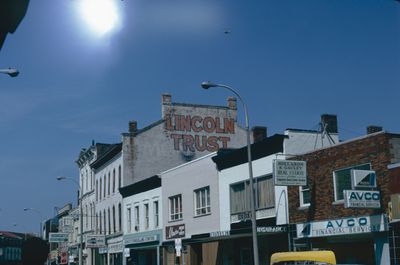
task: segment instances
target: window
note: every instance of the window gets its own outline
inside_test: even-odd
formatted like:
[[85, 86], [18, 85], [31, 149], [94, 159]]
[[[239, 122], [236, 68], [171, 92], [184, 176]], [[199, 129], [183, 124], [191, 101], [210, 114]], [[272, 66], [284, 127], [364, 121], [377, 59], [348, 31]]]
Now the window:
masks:
[[114, 205], [112, 209], [113, 221], [113, 233], [117, 232], [116, 231], [116, 214], [115, 207]]
[[89, 226], [88, 219], [88, 213], [89, 215], [88, 209], [88, 205], [85, 205], [85, 212], [87, 213], [84, 213], [85, 227], [87, 230], [88, 228], [88, 224]]
[[208, 214], [211, 212], [210, 201], [210, 190], [209, 186], [203, 188], [195, 190], [194, 193], [195, 212], [195, 216], [199, 216], [201, 215]]
[[121, 174], [121, 166], [119, 166], [118, 171], [118, 186], [120, 189], [122, 185]]
[[175, 195], [177, 196], [170, 197], [169, 200], [169, 205], [170, 221], [172, 221], [181, 220], [183, 216], [182, 215], [182, 195]]
[[104, 226], [104, 234], [106, 234], [107, 227], [106, 224], [106, 212], [104, 208], [103, 213], [104, 224], [103, 222], [104, 225], [103, 228]]
[[111, 234], [111, 215], [110, 208], [108, 208], [108, 234]]
[[99, 221], [100, 219], [99, 224], [99, 228], [100, 232], [99, 230], [100, 234], [102, 234], [102, 215], [100, 211], [99, 216]]
[[274, 194], [275, 189], [274, 188], [274, 183], [272, 175], [267, 175], [269, 176], [259, 177], [254, 179], [255, 184], [256, 188], [256, 209], [261, 209], [270, 208], [274, 207], [275, 203]]
[[110, 171], [108, 174], [108, 195], [110, 195], [110, 186], [111, 188], [110, 181]]
[[102, 179], [100, 179], [99, 194], [99, 200], [103, 199], [102, 198]]
[[88, 182], [89, 178], [87, 168], [85, 172], [86, 187], [86, 191], [89, 190], [89, 186]]
[[306, 186], [301, 186], [299, 187], [300, 201], [300, 205], [301, 207], [310, 206], [311, 199], [310, 188], [308, 185]]
[[107, 197], [106, 196], [106, 175], [104, 175], [104, 191], [103, 198]]
[[154, 227], [157, 228], [159, 227], [159, 203], [158, 201], [154, 201], [153, 203], [154, 219]]
[[144, 207], [145, 223], [145, 229], [148, 229], [149, 227], [149, 205], [147, 202], [145, 205], [144, 203]]
[[351, 188], [351, 178], [350, 171], [353, 169], [368, 170], [372, 169], [370, 164], [361, 164], [363, 165], [359, 165], [334, 171], [333, 173], [334, 183], [334, 188], [335, 192], [334, 193], [335, 198], [334, 196], [335, 201], [343, 200], [344, 199], [343, 195], [343, 191], [346, 190], [350, 190]]
[[135, 209], [135, 230], [136, 232], [139, 231], [139, 226], [140, 224], [139, 219], [140, 221], [139, 217], [140, 219], [139, 212], [139, 206], [135, 206], [134, 211]]
[[131, 224], [131, 208], [127, 208], [127, 229], [128, 233], [131, 232], [131, 227], [132, 229]]
[[115, 176], [116, 178], [115, 173], [115, 169], [113, 169], [113, 193], [115, 193]]
[[118, 208], [119, 222], [119, 230], [117, 231], [122, 231], [122, 214], [121, 207], [121, 203], [119, 203]]
[[97, 196], [99, 195], [98, 192], [98, 182], [96, 179], [96, 200], [97, 202], [99, 197]]
[[[254, 190], [256, 199], [255, 206], [256, 210], [261, 209], [271, 208], [275, 206], [274, 195], [274, 184], [273, 179], [271, 175], [266, 176], [254, 178]], [[250, 211], [250, 183], [248, 180], [237, 183], [230, 185], [230, 204], [231, 214], [241, 213]]]
[[231, 185], [230, 190], [230, 203], [231, 213], [239, 213], [247, 211], [250, 209], [250, 203], [249, 199], [250, 197], [249, 190], [245, 188], [247, 185], [247, 183], [243, 182]]

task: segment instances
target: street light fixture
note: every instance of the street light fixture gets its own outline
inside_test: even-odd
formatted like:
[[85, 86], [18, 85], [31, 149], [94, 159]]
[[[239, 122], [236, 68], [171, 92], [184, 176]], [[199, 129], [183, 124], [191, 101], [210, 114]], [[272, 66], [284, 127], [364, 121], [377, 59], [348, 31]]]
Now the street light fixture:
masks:
[[80, 218], [79, 216], [80, 222], [80, 234], [79, 253], [79, 265], [82, 265], [83, 263], [83, 258], [82, 260], [83, 254], [82, 256], [83, 246], [83, 215], [82, 196], [82, 192], [81, 187], [77, 181], [75, 179], [67, 177], [59, 176], [55, 178], [59, 181], [68, 180], [69, 180], [73, 182], [78, 186], [79, 194], [78, 205], [79, 203]]
[[247, 134], [247, 144], [248, 166], [249, 172], [250, 190], [250, 194], [251, 200], [250, 200], [252, 228], [253, 250], [253, 255], [254, 265], [259, 265], [258, 251], [257, 230], [256, 223], [255, 200], [253, 173], [251, 153], [250, 131], [249, 124], [248, 113], [247, 108], [241, 96], [236, 90], [229, 86], [222, 84], [218, 84], [207, 81], [201, 83], [201, 88], [207, 89], [217, 87], [223, 88], [227, 89], [237, 96], [241, 102], [244, 110], [245, 118], [245, 123]]
[[11, 77], [14, 77], [18, 76], [19, 72], [17, 69], [13, 68], [8, 68], [4, 69], [0, 69], [0, 73], [7, 74]]
[[25, 208], [22, 210], [27, 211], [32, 211], [38, 214], [40, 218], [40, 224], [39, 235], [41, 239], [42, 237], [42, 228], [43, 230], [42, 226], [44, 219], [44, 217], [42, 213], [38, 210], [34, 208]]

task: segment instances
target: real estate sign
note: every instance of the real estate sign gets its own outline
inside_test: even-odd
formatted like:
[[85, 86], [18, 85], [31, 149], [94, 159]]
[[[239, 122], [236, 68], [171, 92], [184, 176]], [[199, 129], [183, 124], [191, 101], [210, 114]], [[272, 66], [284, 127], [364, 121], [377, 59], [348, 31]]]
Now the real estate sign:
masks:
[[273, 173], [275, 185], [280, 186], [303, 186], [307, 185], [306, 161], [282, 160], [274, 160]]

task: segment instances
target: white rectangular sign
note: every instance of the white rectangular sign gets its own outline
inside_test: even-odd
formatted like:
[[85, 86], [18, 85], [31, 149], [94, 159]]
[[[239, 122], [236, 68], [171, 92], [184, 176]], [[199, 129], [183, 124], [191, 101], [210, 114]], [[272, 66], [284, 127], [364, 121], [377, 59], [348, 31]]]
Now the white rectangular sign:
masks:
[[377, 232], [387, 231], [388, 229], [385, 219], [384, 215], [372, 215], [374, 216], [351, 217], [347, 218], [330, 220], [298, 224], [297, 223], [296, 228], [297, 238], [312, 237], [322, 237], [342, 235], [355, 234], [359, 234]]
[[93, 234], [91, 235], [87, 235], [86, 238], [86, 247], [89, 248], [96, 248], [105, 247], [106, 243], [105, 240], [105, 236], [103, 235], [97, 235]]
[[363, 188], [376, 188], [377, 184], [376, 183], [376, 174], [374, 170], [353, 170], [355, 169], [351, 170], [351, 179], [352, 189]]
[[274, 160], [273, 173], [274, 177], [275, 185], [280, 186], [307, 186], [307, 182], [306, 161], [281, 160]]
[[378, 191], [353, 190], [344, 190], [344, 207], [347, 208], [374, 208], [378, 209], [381, 208], [380, 199], [380, 192]]
[[68, 242], [68, 240], [69, 234], [67, 233], [49, 233], [49, 242], [56, 243]]

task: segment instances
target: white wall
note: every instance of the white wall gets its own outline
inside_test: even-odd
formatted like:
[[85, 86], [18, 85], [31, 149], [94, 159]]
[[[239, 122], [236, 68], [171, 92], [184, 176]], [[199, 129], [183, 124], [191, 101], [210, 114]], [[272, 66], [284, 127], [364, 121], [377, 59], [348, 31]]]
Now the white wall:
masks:
[[[165, 226], [173, 226], [181, 224], [185, 224], [185, 238], [189, 238], [193, 235], [216, 231], [219, 231], [219, 200], [218, 173], [216, 169], [215, 164], [211, 159], [216, 153], [211, 153], [200, 158], [167, 171], [161, 173], [163, 191], [162, 195], [163, 207], [163, 214], [164, 230], [163, 234], [165, 237]], [[211, 213], [209, 214], [195, 217], [194, 190], [205, 187], [210, 186], [210, 199]], [[179, 194], [182, 194], [183, 219], [179, 221], [169, 221], [169, 197]]]
[[[115, 156], [109, 161], [105, 164], [96, 170], [95, 175], [95, 179], [99, 184], [99, 188], [94, 194], [95, 198], [100, 198], [98, 193], [96, 197], [96, 193], [102, 192], [101, 200], [96, 201], [96, 215], [99, 216], [100, 211], [102, 214], [102, 221], [98, 218], [97, 227], [97, 231], [99, 228], [99, 222], [102, 222], [102, 230], [106, 229], [107, 235], [113, 233], [113, 206], [115, 207], [115, 227], [117, 233], [122, 231], [122, 228], [119, 227], [119, 222], [118, 205], [121, 204], [121, 212], [122, 210], [122, 197], [118, 189], [118, 169], [122, 162], [121, 153], [120, 153]], [[111, 225], [111, 231], [109, 231], [108, 218], [108, 209], [110, 209], [111, 219], [110, 217]], [[115, 187], [115, 191], [113, 193], [113, 173], [114, 169], [116, 173]], [[110, 194], [108, 194], [108, 174], [110, 174], [110, 190]], [[106, 213], [106, 226], [104, 226], [104, 209]], [[106, 186], [106, 196], [104, 196], [104, 183]], [[100, 191], [100, 179], [102, 179], [102, 186]], [[106, 176], [106, 185], [104, 182], [104, 176]]]
[[[123, 231], [124, 235], [144, 232], [147, 231], [157, 230], [162, 228], [163, 221], [162, 216], [162, 202], [161, 187], [147, 191], [143, 192], [123, 198]], [[140, 222], [139, 231], [135, 231], [134, 228], [135, 223], [134, 208], [135, 206], [139, 206], [140, 215]], [[155, 225], [154, 202], [158, 201], [159, 209], [159, 225], [156, 227]], [[149, 206], [149, 227], [147, 230], [145, 227], [145, 212], [144, 205], [147, 203]], [[128, 227], [127, 220], [128, 220], [127, 213], [127, 208], [131, 208], [131, 232], [128, 231]]]

